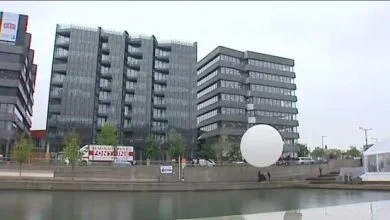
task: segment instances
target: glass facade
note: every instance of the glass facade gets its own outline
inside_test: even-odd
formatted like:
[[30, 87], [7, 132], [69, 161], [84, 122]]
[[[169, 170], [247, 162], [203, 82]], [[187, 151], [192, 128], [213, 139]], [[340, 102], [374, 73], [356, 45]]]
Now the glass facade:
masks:
[[51, 145], [54, 151], [62, 149], [62, 137], [71, 129], [76, 129], [82, 137], [82, 145], [94, 143], [101, 127], [106, 123], [114, 124], [118, 128], [120, 139], [120, 144], [135, 146], [138, 152], [142, 151], [144, 140], [149, 134], [155, 137], [163, 144], [165, 143], [171, 129], [177, 130], [186, 137], [188, 149], [193, 149], [196, 142], [196, 124], [190, 122], [196, 120], [196, 78], [194, 74], [196, 70], [197, 50], [197, 43], [191, 44], [173, 43], [160, 45], [154, 37], [141, 37], [136, 40], [124, 33], [105, 32], [102, 28], [93, 29], [80, 27], [57, 31], [54, 51], [53, 68], [49, 99], [48, 120], [48, 132], [51, 139]]

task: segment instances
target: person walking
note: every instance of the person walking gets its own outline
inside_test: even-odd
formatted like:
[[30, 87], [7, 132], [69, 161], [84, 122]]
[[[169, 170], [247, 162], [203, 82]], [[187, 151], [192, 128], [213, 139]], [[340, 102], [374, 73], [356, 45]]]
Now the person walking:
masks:
[[319, 175], [321, 178], [322, 174], [322, 169], [323, 168], [319, 167]]
[[269, 171], [267, 171], [268, 181], [271, 181], [271, 175]]

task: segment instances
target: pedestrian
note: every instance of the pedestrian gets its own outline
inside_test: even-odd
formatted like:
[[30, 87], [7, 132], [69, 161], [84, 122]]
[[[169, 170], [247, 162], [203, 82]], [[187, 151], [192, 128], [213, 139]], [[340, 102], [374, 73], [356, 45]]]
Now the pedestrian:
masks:
[[258, 172], [258, 182], [262, 181], [261, 180], [261, 174], [262, 176], [260, 169]]
[[271, 181], [271, 175], [269, 171], [267, 171], [268, 181]]
[[321, 178], [322, 174], [322, 169], [323, 168], [319, 167], [319, 175]]

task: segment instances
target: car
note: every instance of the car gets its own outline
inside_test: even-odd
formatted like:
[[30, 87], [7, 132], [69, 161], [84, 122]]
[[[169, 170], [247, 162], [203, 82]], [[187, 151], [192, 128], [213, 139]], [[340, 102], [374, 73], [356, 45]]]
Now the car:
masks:
[[298, 160], [298, 164], [302, 165], [307, 164], [313, 164], [315, 163], [313, 159], [309, 157], [299, 157]]
[[132, 165], [129, 161], [123, 160], [117, 160], [114, 162], [114, 166], [119, 167], [125, 167], [132, 166]]

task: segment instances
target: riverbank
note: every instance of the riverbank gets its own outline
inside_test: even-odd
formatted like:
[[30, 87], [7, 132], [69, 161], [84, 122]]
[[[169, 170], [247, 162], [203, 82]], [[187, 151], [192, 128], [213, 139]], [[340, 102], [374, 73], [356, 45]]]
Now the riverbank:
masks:
[[290, 188], [309, 189], [322, 189], [361, 190], [390, 191], [390, 183], [362, 184], [311, 184], [305, 181], [285, 181], [265, 182], [261, 183], [255, 182], [228, 182], [223, 183], [219, 182], [172, 182], [168, 183], [154, 182], [132, 182], [120, 180], [96, 179], [88, 179], [78, 178], [74, 180], [67, 178], [60, 178], [56, 179], [48, 178], [11, 177], [6, 178], [2, 177], [0, 180], [0, 190], [32, 190], [55, 191], [117, 191], [140, 192], [155, 192], [188, 191], [209, 191], [232, 190], [272, 189]]

